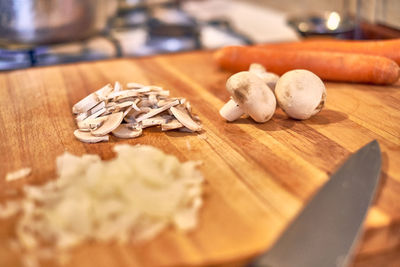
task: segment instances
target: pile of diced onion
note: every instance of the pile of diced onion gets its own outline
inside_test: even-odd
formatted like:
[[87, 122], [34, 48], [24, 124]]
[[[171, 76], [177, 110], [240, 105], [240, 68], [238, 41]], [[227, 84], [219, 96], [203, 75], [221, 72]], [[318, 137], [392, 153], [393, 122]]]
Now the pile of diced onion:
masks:
[[[58, 178], [40, 186], [24, 186], [25, 196], [18, 202], [11, 202], [0, 210], [0, 217], [7, 217], [19, 212], [16, 228], [17, 241], [22, 251], [31, 251], [39, 250], [44, 244], [49, 245], [55, 250], [65, 250], [86, 241], [115, 241], [121, 243], [127, 243], [131, 241], [146, 240], [154, 237], [167, 227], [172, 225], [178, 229], [185, 230], [193, 229], [197, 224], [197, 213], [202, 204], [202, 189], [203, 177], [197, 168], [198, 162], [190, 161], [182, 163], [175, 157], [164, 153], [155, 147], [143, 145], [115, 145], [114, 150], [117, 154], [115, 158], [104, 162], [96, 155], [84, 155], [80, 157], [71, 154], [65, 153], [57, 158], [57, 168]], [[9, 211], [12, 206], [15, 212]]]

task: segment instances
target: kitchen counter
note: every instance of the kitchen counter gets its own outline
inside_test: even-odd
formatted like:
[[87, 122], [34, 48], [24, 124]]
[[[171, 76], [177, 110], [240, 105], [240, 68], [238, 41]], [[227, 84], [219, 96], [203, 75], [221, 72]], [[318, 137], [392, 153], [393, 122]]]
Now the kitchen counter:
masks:
[[[341, 83], [327, 83], [327, 100], [325, 108], [317, 116], [305, 121], [290, 120], [279, 108], [272, 120], [263, 124], [257, 124], [247, 118], [228, 124], [218, 114], [219, 109], [229, 97], [224, 85], [230, 73], [219, 70], [213, 62], [211, 52], [191, 52], [136, 59], [120, 59], [27, 69], [0, 73], [0, 138], [0, 200], [4, 200], [9, 190], [20, 189], [24, 184], [41, 183], [55, 177], [55, 157], [66, 151], [81, 155], [85, 153], [97, 153], [104, 159], [113, 158], [112, 147], [117, 143], [150, 144], [175, 155], [181, 160], [202, 160], [201, 170], [207, 181], [204, 207], [201, 211], [198, 229], [186, 235], [169, 229], [150, 243], [123, 246], [92, 244], [85, 244], [75, 251], [69, 266], [152, 266], [160, 264], [164, 266], [238, 263], [268, 248], [301, 209], [306, 201], [326, 182], [329, 176], [348, 156], [373, 139], [378, 139], [382, 150], [382, 177], [373, 206], [370, 210], [364, 228], [364, 234], [358, 249], [355, 266], [394, 266], [400, 262], [393, 251], [400, 243], [400, 85], [381, 86]], [[85, 96], [106, 84], [115, 81], [160, 85], [171, 91], [171, 96], [182, 96], [191, 102], [194, 110], [201, 118], [204, 128], [202, 135], [174, 132], [165, 133], [156, 129], [147, 131], [137, 139], [123, 140], [112, 137], [110, 143], [84, 144], [74, 138], [73, 132], [76, 128], [71, 111], [72, 105]], [[6, 241], [12, 234], [13, 221], [0, 221], [0, 266], [18, 266], [18, 255], [10, 251]], [[25, 179], [9, 182], [4, 180], [5, 174], [23, 167], [32, 167], [32, 174]]]

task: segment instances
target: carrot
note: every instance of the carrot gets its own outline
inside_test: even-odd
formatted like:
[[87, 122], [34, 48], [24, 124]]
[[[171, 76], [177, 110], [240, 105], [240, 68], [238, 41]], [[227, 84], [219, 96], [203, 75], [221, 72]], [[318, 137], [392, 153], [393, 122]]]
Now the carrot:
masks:
[[322, 79], [333, 81], [354, 82], [380, 84], [390, 84], [394, 83], [398, 80], [400, 73], [400, 67], [392, 60], [384, 57], [359, 54], [329, 52], [313, 51], [289, 51], [256, 47], [229, 46], [221, 49], [214, 54], [215, 58], [220, 67], [235, 72], [247, 70], [251, 63], [260, 63], [269, 71], [281, 75], [289, 70], [298, 69], [306, 69], [312, 71]]
[[353, 53], [367, 54], [387, 57], [395, 61], [400, 66], [400, 39], [379, 40], [375, 41], [362, 41], [340, 40], [313, 39], [304, 41], [296, 42], [265, 44], [259, 45], [259, 47], [283, 49], [291, 49], [299, 51], [299, 50], [326, 51], [334, 52]]

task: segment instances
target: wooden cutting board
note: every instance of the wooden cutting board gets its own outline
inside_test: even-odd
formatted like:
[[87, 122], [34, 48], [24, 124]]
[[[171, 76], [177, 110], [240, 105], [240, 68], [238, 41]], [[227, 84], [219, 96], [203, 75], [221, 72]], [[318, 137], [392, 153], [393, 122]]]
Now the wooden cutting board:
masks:
[[[25, 184], [41, 183], [55, 177], [55, 158], [66, 150], [75, 154], [96, 153], [106, 160], [113, 157], [112, 148], [116, 143], [150, 144], [176, 156], [181, 160], [203, 160], [201, 169], [207, 181], [204, 207], [201, 211], [198, 229], [186, 234], [169, 229], [149, 243], [123, 246], [108, 244], [85, 244], [74, 250], [69, 266], [168, 266], [185, 265], [232, 264], [248, 258], [268, 248], [300, 210], [304, 204], [327, 180], [329, 176], [348, 156], [373, 139], [377, 139], [381, 145], [383, 159], [381, 184], [374, 205], [370, 210], [365, 226], [365, 233], [358, 252], [358, 258], [396, 247], [400, 242], [400, 86], [379, 86], [339, 83], [327, 83], [328, 98], [325, 109], [316, 116], [306, 121], [294, 121], [278, 109], [272, 120], [264, 124], [257, 124], [248, 119], [241, 119], [233, 123], [227, 123], [217, 113], [229, 96], [225, 89], [225, 82], [230, 74], [219, 70], [213, 63], [210, 52], [195, 52], [138, 59], [124, 59], [28, 69], [0, 73], [0, 200], [5, 200], [7, 190], [19, 188]], [[106, 84], [115, 81], [159, 85], [171, 91], [171, 95], [185, 97], [191, 102], [195, 112], [201, 117], [204, 127], [203, 135], [174, 132], [162, 132], [158, 129], [146, 129], [143, 136], [137, 139], [123, 140], [112, 137], [109, 143], [85, 144], [76, 140], [73, 135], [75, 125], [71, 110], [72, 105], [85, 96]], [[13, 221], [0, 221], [0, 266], [19, 266], [18, 255], [7, 249], [7, 239], [12, 236]], [[5, 174], [23, 167], [31, 167], [33, 172], [27, 179], [6, 183]], [[366, 266], [360, 261], [356, 266]]]

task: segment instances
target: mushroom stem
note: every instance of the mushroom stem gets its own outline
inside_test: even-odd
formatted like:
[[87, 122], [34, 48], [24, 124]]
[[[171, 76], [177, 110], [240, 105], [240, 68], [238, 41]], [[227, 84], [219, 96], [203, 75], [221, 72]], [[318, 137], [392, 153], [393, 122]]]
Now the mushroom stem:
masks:
[[239, 106], [233, 99], [231, 99], [219, 110], [220, 115], [228, 121], [233, 121], [241, 117], [244, 113], [244, 111]]

